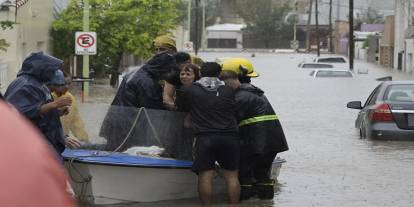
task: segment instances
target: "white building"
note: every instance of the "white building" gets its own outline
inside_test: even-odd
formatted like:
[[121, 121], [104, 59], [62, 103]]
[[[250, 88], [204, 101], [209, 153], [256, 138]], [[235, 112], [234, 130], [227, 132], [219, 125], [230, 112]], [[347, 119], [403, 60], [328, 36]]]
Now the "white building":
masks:
[[60, 12], [67, 4], [68, 0], [0, 0], [0, 21], [4, 21], [6, 20], [16, 22], [13, 29], [0, 32], [0, 39], [5, 39], [10, 45], [5, 52], [0, 50], [0, 75], [1, 91], [4, 91], [9, 83], [15, 79], [17, 73], [20, 69], [22, 62], [30, 53], [38, 51], [44, 51], [50, 54], [52, 49], [50, 32], [51, 26], [58, 12]]
[[413, 65], [414, 43], [413, 39], [414, 37], [414, 27], [413, 23], [414, 13], [414, 0], [396, 0], [395, 9], [395, 38], [394, 61], [394, 68], [402, 70], [402, 71], [411, 72], [413, 71]]
[[242, 24], [215, 24], [217, 25], [213, 25], [206, 28], [206, 32], [207, 48], [233, 48], [242, 49], [243, 47], [243, 40], [242, 29], [246, 26]]

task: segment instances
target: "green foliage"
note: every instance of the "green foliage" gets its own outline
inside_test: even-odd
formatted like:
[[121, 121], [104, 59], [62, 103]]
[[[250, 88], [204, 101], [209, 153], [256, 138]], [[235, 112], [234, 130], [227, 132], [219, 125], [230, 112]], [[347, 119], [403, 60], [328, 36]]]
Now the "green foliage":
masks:
[[285, 22], [285, 16], [292, 10], [288, 4], [283, 4], [275, 3], [271, 0], [258, 0], [254, 1], [250, 0], [236, 0], [236, 10], [240, 17], [242, 17], [246, 23], [247, 27], [246, 26], [245, 32], [251, 36], [254, 36], [258, 39], [262, 40], [266, 47], [270, 47], [273, 43], [281, 40], [288, 37], [285, 36], [290, 35], [292, 29], [292, 25]]
[[[152, 42], [155, 37], [161, 34], [165, 34], [175, 27], [177, 16], [177, 6], [180, 0], [89, 0], [90, 8], [90, 31], [95, 31], [97, 34], [97, 46], [98, 54], [91, 57], [91, 62], [97, 75], [102, 75], [111, 72], [117, 72], [118, 67], [123, 54], [128, 53], [143, 57], [149, 57], [152, 53]], [[58, 20], [53, 23], [52, 35], [54, 42], [54, 55], [60, 58], [67, 60], [74, 53], [75, 35], [75, 31], [82, 31], [82, 17], [83, 5], [76, 0], [72, 0], [66, 10], [64, 10]], [[112, 71], [105, 71], [107, 67]]]
[[[3, 30], [12, 29], [14, 24], [15, 24], [14, 22], [10, 21], [0, 21], [0, 26], [2, 31]], [[11, 46], [10, 45], [5, 39], [0, 39], [0, 50], [3, 51], [7, 51], [7, 47]]]

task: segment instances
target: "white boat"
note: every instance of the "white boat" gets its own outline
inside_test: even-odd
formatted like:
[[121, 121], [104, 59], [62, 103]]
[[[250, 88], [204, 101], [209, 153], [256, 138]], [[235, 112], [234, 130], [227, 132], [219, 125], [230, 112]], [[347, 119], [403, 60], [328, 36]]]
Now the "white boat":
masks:
[[[68, 171], [73, 189], [77, 197], [80, 201], [92, 204], [111, 204], [129, 202], [150, 202], [190, 198], [194, 198], [198, 196], [197, 191], [197, 175], [191, 171], [192, 162], [165, 158], [155, 158], [151, 157], [134, 156], [123, 153], [112, 153], [103, 151], [85, 150], [66, 150], [63, 154], [65, 161], [65, 165]], [[216, 195], [225, 193], [225, 184], [219, 171], [214, 182]], [[272, 178], [276, 179], [282, 164], [285, 160], [276, 159], [272, 168]]]

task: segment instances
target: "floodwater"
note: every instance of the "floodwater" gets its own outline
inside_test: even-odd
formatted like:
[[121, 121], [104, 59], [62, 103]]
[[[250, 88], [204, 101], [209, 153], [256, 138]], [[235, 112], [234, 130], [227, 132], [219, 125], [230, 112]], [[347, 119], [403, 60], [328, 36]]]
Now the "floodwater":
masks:
[[[355, 73], [355, 78], [325, 78], [317, 79], [309, 76], [309, 70], [298, 69], [296, 64], [313, 55], [295, 54], [257, 53], [255, 58], [251, 58], [257, 71], [262, 75], [252, 82], [264, 90], [277, 112], [280, 119], [291, 150], [277, 155], [287, 161], [282, 167], [274, 200], [268, 201], [252, 200], [235, 206], [267, 206], [290, 207], [318, 206], [335, 207], [342, 206], [383, 207], [414, 207], [414, 142], [373, 141], [359, 138], [359, 133], [354, 127], [354, 123], [358, 110], [347, 109], [346, 104], [350, 101], [365, 101], [368, 96], [378, 83], [375, 78], [393, 74], [395, 80], [414, 79], [412, 75], [395, 72], [385, 69], [373, 64], [356, 61], [355, 70], [368, 70], [368, 74], [361, 74]], [[99, 95], [92, 93], [92, 103], [81, 104], [81, 109], [86, 115], [87, 121], [101, 117], [94, 117], [93, 107], [100, 102], [108, 103], [113, 96], [114, 90], [100, 87], [96, 91]], [[133, 207], [146, 206], [198, 206], [198, 199], [139, 204], [129, 204], [115, 205], [120, 207], [127, 206]], [[250, 58], [251, 53], [202, 53], [201, 57], [206, 60], [211, 61], [219, 57], [241, 56]], [[219, 198], [214, 202], [221, 206], [225, 206], [225, 199]], [[98, 125], [89, 129], [99, 129]]]

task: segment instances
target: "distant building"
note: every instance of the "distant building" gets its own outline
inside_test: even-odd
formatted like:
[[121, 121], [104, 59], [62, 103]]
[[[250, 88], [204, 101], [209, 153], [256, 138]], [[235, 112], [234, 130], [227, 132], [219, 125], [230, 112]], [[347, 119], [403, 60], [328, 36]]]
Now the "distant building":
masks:
[[206, 32], [207, 48], [233, 48], [242, 49], [243, 47], [243, 38], [242, 29], [246, 26], [242, 24], [216, 24], [218, 25], [213, 25], [206, 28]]

